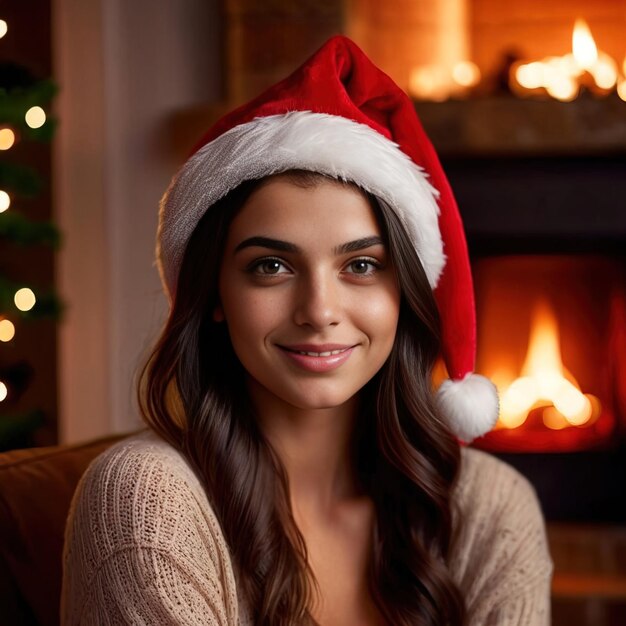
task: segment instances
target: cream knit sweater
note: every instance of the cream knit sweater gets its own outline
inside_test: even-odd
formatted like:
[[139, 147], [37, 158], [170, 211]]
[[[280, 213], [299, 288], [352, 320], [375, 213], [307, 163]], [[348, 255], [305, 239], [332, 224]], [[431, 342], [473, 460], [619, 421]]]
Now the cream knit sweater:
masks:
[[[244, 606], [238, 599], [233, 568], [224, 537], [199, 481], [182, 455], [151, 432], [144, 432], [116, 444], [93, 462], [79, 484], [69, 515], [66, 533], [61, 619], [63, 625], [185, 625], [194, 626], [251, 624]], [[455, 494], [464, 520], [452, 551], [450, 570], [465, 596], [471, 626], [542, 626], [550, 624], [549, 591], [552, 567], [541, 514], [533, 488], [515, 470], [483, 452], [464, 448], [459, 482]]]

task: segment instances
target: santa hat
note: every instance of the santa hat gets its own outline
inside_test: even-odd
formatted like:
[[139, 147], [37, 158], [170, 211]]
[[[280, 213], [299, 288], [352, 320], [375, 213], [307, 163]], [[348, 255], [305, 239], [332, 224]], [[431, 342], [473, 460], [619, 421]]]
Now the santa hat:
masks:
[[240, 183], [294, 169], [309, 170], [354, 183], [383, 200], [396, 212], [411, 238], [434, 293], [441, 318], [443, 356], [450, 378], [439, 387], [438, 398], [449, 427], [463, 441], [470, 441], [492, 429], [499, 413], [496, 389], [488, 379], [473, 373], [476, 347], [473, 287], [465, 238], [455, 199], [434, 149], [423, 130], [409, 97], [385, 74], [375, 66], [351, 40], [337, 35], [287, 78], [218, 121], [199, 142], [197, 150], [176, 175], [160, 204], [157, 257], [162, 280], [171, 301], [174, 297], [178, 275], [187, 242], [205, 211]]

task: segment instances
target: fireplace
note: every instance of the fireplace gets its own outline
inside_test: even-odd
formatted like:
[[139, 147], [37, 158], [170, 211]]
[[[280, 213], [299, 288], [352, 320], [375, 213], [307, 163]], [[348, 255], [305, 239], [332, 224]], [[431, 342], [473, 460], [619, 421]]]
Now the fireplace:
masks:
[[[466, 223], [476, 289], [478, 336], [477, 370], [493, 379], [501, 394], [501, 417], [495, 430], [474, 444], [505, 459], [527, 476], [536, 488], [548, 521], [626, 523], [626, 379], [626, 211], [621, 210], [626, 196], [626, 156], [616, 154], [600, 158], [582, 155], [586, 149], [581, 143], [576, 154], [541, 154], [536, 148], [530, 156], [462, 153], [464, 149], [444, 150], [443, 160]], [[425, 125], [431, 124], [436, 142], [438, 121], [426, 110]]]
[[626, 501], [622, 496], [626, 491], [626, 335], [626, 256], [606, 249], [604, 254], [583, 252], [492, 255], [474, 251], [473, 271], [475, 275], [479, 340], [477, 370], [491, 377], [500, 390], [501, 414], [496, 429], [476, 443], [478, 447], [491, 451], [522, 471], [535, 485], [548, 520], [622, 523], [626, 521]]
[[512, 255], [480, 258], [474, 261], [477, 314], [480, 327], [477, 368], [497, 384], [501, 401], [500, 419], [495, 429], [481, 444], [499, 452], [570, 452], [611, 448], [620, 435], [622, 407], [626, 391], [621, 388], [622, 353], [626, 350], [622, 330], [626, 325], [626, 277], [623, 260], [612, 255], [595, 254]]

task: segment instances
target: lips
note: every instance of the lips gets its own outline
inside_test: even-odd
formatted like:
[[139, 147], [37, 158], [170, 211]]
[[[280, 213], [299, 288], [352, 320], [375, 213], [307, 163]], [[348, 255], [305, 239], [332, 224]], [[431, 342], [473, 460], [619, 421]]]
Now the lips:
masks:
[[311, 356], [329, 356], [332, 354], [337, 354], [353, 347], [351, 344], [294, 344], [296, 345], [280, 346], [282, 349]]
[[357, 346], [346, 344], [293, 344], [286, 346], [278, 345], [283, 354], [288, 358], [290, 362], [307, 371], [320, 373], [330, 371], [336, 369], [349, 359], [353, 350]]

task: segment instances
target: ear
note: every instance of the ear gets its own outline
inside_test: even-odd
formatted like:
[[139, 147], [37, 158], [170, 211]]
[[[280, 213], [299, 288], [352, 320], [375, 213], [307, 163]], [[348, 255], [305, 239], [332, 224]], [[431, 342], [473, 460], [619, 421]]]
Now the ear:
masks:
[[217, 323], [219, 323], [225, 321], [225, 316], [222, 308], [220, 304], [219, 304], [214, 308], [213, 315], [213, 321]]

